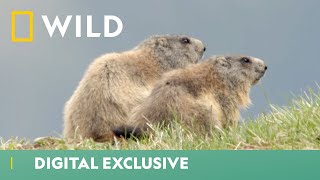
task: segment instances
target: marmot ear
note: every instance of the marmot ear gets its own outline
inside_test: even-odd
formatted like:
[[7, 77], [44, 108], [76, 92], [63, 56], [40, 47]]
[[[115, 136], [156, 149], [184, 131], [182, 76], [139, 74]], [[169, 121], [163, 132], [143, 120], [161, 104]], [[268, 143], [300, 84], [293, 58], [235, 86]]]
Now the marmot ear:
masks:
[[168, 47], [169, 43], [168, 45], [168, 40], [165, 38], [158, 38], [157, 41], [157, 45], [160, 46], [164, 47]]
[[218, 57], [218, 59], [216, 61], [216, 65], [218, 65], [222, 67], [229, 68], [231, 67], [230, 61], [229, 63], [228, 60], [224, 57]]

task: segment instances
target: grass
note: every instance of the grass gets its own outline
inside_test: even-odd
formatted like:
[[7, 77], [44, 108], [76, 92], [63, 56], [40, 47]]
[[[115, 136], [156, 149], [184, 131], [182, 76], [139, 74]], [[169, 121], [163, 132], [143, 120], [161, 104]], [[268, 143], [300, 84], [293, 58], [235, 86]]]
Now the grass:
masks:
[[211, 135], [207, 136], [200, 135], [176, 123], [166, 129], [153, 128], [157, 131], [153, 137], [143, 139], [139, 141], [130, 140], [126, 141], [116, 141], [113, 143], [96, 143], [90, 139], [76, 142], [67, 142], [66, 140], [52, 137], [38, 139], [33, 143], [24, 140], [12, 139], [6, 141], [0, 138], [0, 149], [6, 150], [23, 149], [54, 149], [58, 150], [63, 149], [85, 149], [89, 150], [104, 149], [117, 150], [121, 149], [126, 150], [173, 150], [195, 150], [218, 149], [320, 149], [320, 89], [317, 93], [311, 90], [300, 97], [296, 97], [287, 107], [278, 107], [271, 104], [271, 112], [265, 115], [263, 114], [254, 120], [249, 120], [236, 127], [223, 130], [214, 129]]

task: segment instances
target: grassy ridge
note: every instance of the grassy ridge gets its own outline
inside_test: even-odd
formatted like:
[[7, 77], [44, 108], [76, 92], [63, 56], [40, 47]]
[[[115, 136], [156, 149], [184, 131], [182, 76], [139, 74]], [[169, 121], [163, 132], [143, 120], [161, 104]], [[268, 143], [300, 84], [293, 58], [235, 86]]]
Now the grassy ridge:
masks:
[[126, 141], [116, 141], [114, 144], [110, 143], [96, 143], [91, 140], [85, 140], [77, 142], [66, 142], [65, 140], [56, 138], [45, 138], [37, 140], [34, 144], [29, 143], [23, 140], [13, 139], [6, 141], [0, 138], [0, 149], [91, 149], [137, 149], [141, 150], [164, 149], [190, 149], [194, 150], [211, 149], [320, 149], [320, 90], [317, 94], [311, 90], [302, 97], [297, 97], [290, 105], [286, 107], [271, 106], [271, 112], [266, 115], [260, 115], [255, 121], [248, 121], [236, 127], [225, 130], [214, 129], [210, 136], [202, 136], [182, 127], [177, 123], [163, 130], [155, 127], [156, 132], [154, 136], [137, 142], [132, 140]]

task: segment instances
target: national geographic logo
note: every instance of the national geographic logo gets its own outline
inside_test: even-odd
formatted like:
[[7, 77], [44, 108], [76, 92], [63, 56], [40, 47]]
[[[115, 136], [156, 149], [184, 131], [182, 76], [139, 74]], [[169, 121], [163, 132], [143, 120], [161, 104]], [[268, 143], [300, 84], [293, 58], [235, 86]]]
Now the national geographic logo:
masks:
[[[12, 42], [32, 42], [34, 35], [34, 15], [33, 11], [12, 11], [11, 16], [11, 24], [12, 22], [11, 31], [11, 36]], [[67, 15], [65, 19], [60, 21], [59, 16], [55, 16], [55, 19], [51, 23], [47, 15], [41, 15], [43, 22], [51, 39], [54, 33], [58, 31], [60, 32], [62, 38], [63, 38], [68, 28], [71, 21], [74, 20], [76, 25], [75, 37], [79, 38], [83, 37], [81, 29], [82, 17], [81, 15]], [[112, 15], [104, 15], [104, 28], [103, 37], [116, 37], [122, 32], [123, 26], [121, 19], [116, 16]], [[17, 31], [16, 25], [17, 23], [16, 16], [24, 16], [28, 17], [29, 21], [29, 27], [24, 27], [29, 31], [28, 36], [24, 37], [17, 37], [16, 33]], [[93, 19], [92, 15], [86, 15], [87, 30], [86, 37], [93, 38], [101, 37], [102, 33], [98, 32], [93, 32]], [[110, 22], [113, 21], [116, 23], [116, 30], [110, 33]]]

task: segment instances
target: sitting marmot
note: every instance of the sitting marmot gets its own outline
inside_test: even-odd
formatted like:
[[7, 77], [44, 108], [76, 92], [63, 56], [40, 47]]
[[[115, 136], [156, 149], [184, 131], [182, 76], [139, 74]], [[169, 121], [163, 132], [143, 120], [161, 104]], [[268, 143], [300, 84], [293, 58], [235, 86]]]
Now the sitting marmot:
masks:
[[267, 68], [263, 61], [254, 57], [242, 56], [214, 56], [201, 63], [182, 69], [176, 70], [166, 73], [162, 79], [155, 86], [150, 96], [142, 103], [133, 109], [131, 113], [128, 125], [117, 128], [112, 131], [118, 137], [122, 136], [127, 138], [131, 136], [139, 137], [150, 128], [147, 124], [151, 124], [167, 126], [173, 119], [178, 119], [183, 123], [192, 128], [196, 127], [200, 130], [206, 132], [213, 126], [221, 128], [232, 125], [237, 124], [240, 115], [239, 108], [247, 107], [250, 103], [249, 93], [251, 86], [256, 84], [263, 76]]
[[190, 37], [182, 36], [165, 35], [161, 36], [154, 36], [147, 39], [133, 49], [129, 51], [118, 53], [110, 53], [96, 59], [89, 67], [79, 85], [65, 106], [64, 115], [64, 136], [67, 138], [75, 138], [79, 136], [83, 138], [92, 138], [97, 141], [103, 141], [107, 139], [106, 134], [113, 128], [125, 123], [128, 114], [132, 109], [143, 101], [150, 93], [155, 82], [160, 79], [162, 74], [173, 69], [182, 68], [189, 64], [196, 63], [204, 55], [205, 47], [201, 41]]

